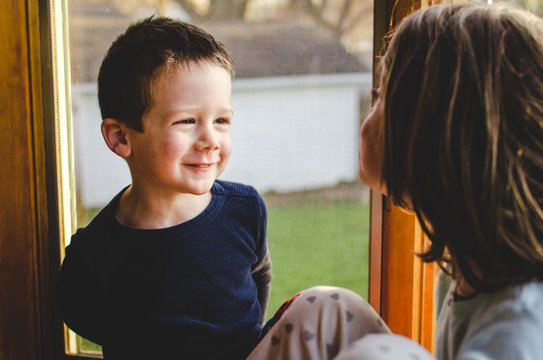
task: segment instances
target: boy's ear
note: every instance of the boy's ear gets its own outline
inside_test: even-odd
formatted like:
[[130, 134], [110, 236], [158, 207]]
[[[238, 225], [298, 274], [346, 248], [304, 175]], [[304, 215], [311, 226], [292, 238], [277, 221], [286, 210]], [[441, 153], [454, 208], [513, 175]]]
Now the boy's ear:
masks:
[[102, 122], [101, 127], [101, 131], [104, 139], [107, 145], [114, 153], [123, 158], [126, 158], [130, 155], [131, 151], [130, 145], [127, 136], [127, 129], [126, 125], [113, 118], [105, 118]]

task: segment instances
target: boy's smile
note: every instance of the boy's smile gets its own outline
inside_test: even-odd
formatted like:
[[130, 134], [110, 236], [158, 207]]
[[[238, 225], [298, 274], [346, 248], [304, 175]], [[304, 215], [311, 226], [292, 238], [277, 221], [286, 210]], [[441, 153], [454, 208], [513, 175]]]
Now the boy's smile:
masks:
[[214, 181], [224, 170], [231, 154], [231, 142], [229, 128], [232, 117], [232, 111], [230, 107], [231, 93], [231, 78], [229, 73], [221, 67], [205, 62], [183, 66], [172, 65], [162, 71], [152, 83], [151, 89], [153, 101], [151, 108], [142, 116], [143, 133], [130, 129], [127, 136], [132, 153], [126, 158], [131, 170], [133, 187], [156, 194], [176, 192], [199, 195], [208, 193]]

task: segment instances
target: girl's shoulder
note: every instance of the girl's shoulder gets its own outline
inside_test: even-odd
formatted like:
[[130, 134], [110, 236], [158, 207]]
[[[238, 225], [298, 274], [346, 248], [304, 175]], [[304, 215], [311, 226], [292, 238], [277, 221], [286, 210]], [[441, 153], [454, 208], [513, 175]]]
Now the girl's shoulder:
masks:
[[484, 294], [479, 294], [473, 299], [468, 301], [474, 305], [473, 311], [467, 320], [466, 333], [461, 342], [459, 358], [469, 358], [474, 354], [485, 355], [484, 359], [517, 359], [539, 358], [543, 352], [543, 343], [540, 338], [543, 331], [543, 282], [529, 282], [521, 285], [511, 286], [494, 293]]
[[486, 307], [496, 312], [513, 313], [530, 313], [539, 314], [543, 317], [543, 282], [539, 281], [533, 281], [517, 285], [510, 286], [494, 293], [486, 294], [482, 294]]

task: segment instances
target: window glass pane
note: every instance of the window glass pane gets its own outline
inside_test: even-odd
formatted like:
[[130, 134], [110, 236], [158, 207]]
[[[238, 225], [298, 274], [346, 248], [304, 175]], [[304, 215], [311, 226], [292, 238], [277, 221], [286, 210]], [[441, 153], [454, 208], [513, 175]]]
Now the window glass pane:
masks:
[[[222, 179], [253, 185], [264, 196], [268, 209], [268, 242], [272, 258], [274, 275], [268, 317], [288, 298], [302, 289], [320, 284], [345, 286], [366, 297], [368, 284], [369, 191], [358, 179], [359, 126], [370, 104], [373, 12], [373, 2], [369, 0], [254, 0], [235, 2], [227, 0], [187, 1], [163, 0], [68, 0], [72, 88], [74, 152], [78, 227], [85, 226], [97, 212], [131, 181], [127, 165], [107, 148], [101, 136], [100, 127], [101, 118], [97, 103], [96, 80], [101, 60], [112, 41], [133, 21], [153, 14], [166, 15], [201, 26], [229, 47], [236, 62], [236, 76], [233, 83], [232, 106], [235, 115], [231, 127], [233, 153]], [[77, 352], [100, 351], [98, 346], [76, 337]]]
[[502, 2], [515, 4], [528, 10], [535, 13], [540, 16], [542, 16], [543, 14], [543, 1], [537, 0], [488, 0], [490, 4], [491, 2], [497, 3]]

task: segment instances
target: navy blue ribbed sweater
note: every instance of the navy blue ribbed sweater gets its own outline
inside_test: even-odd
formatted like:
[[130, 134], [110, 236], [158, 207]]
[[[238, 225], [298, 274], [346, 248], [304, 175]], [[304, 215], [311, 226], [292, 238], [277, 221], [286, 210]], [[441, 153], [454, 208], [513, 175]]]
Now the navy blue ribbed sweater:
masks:
[[243, 359], [257, 342], [268, 298], [271, 269], [266, 243], [266, 210], [263, 200], [252, 187], [217, 180], [212, 187], [212, 200], [206, 209], [192, 220], [170, 228], [147, 230], [128, 228], [117, 222], [114, 216], [122, 191], [86, 227], [78, 230], [67, 247], [58, 282], [58, 304], [63, 319], [70, 328], [80, 335], [102, 345], [105, 359]]

